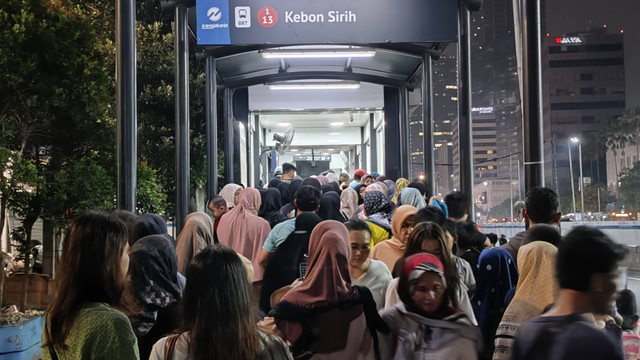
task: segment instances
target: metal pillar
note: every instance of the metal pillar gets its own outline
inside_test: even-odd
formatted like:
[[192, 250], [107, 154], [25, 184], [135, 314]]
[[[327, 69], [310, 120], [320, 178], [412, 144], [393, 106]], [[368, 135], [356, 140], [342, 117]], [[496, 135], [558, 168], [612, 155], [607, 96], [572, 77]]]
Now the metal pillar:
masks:
[[234, 182], [234, 131], [233, 108], [233, 103], [232, 98], [233, 94], [233, 90], [225, 87], [224, 94], [224, 172], [225, 184], [232, 183]]
[[581, 214], [580, 218], [584, 221], [585, 208], [584, 199], [584, 179], [583, 175], [582, 158], [581, 143], [582, 142], [578, 141], [579, 166], [579, 188], [581, 196]]
[[218, 128], [217, 115], [217, 89], [216, 66], [216, 59], [212, 57], [206, 57], [206, 78], [205, 109], [206, 123], [207, 151], [207, 200], [218, 193], [218, 164], [217, 149], [218, 145], [217, 132]]
[[409, 139], [409, 117], [408, 90], [405, 86], [399, 89], [400, 98], [399, 121], [399, 131], [400, 137], [399, 141], [400, 149], [400, 174], [402, 177], [409, 178], [410, 174], [409, 163], [409, 153], [408, 149]]
[[379, 173], [383, 173], [384, 170], [378, 169], [377, 164], [378, 163], [377, 159], [377, 139], [375, 126], [374, 121], [374, 113], [370, 113], [369, 122], [369, 143], [371, 151], [371, 165], [372, 171], [375, 170], [379, 172]]
[[399, 113], [401, 108], [400, 99], [400, 93], [397, 88], [385, 86], [383, 91], [384, 101], [384, 111], [385, 127], [384, 132], [385, 142], [385, 149], [390, 149], [385, 152], [385, 163], [384, 175], [388, 178], [393, 179], [397, 179], [403, 176], [400, 165], [401, 161], [401, 151], [398, 151], [401, 147], [400, 141], [401, 137], [399, 127], [401, 122]]
[[255, 115], [254, 119], [252, 120], [254, 125], [253, 138], [252, 137], [253, 143], [252, 151], [253, 157], [253, 171], [254, 187], [258, 187], [260, 184], [260, 167], [261, 161], [260, 154], [261, 156], [260, 137], [260, 130], [259, 115]]
[[178, 234], [181, 230], [184, 223], [184, 219], [188, 213], [188, 209], [190, 194], [190, 177], [189, 168], [190, 164], [189, 139], [189, 41], [187, 9], [187, 4], [181, 3], [177, 5], [175, 13], [175, 40], [176, 62], [175, 88], [176, 98], [176, 102], [175, 106], [176, 116], [175, 122], [176, 126], [176, 216], [174, 226]]
[[135, 30], [136, 0], [116, 0], [115, 6], [116, 16], [116, 94], [117, 160], [117, 208], [134, 212], [136, 208], [137, 161], [137, 142], [136, 138], [137, 128], [136, 65], [136, 34]]
[[474, 198], [474, 179], [473, 156], [472, 127], [471, 102], [472, 93], [471, 84], [471, 60], [470, 56], [471, 52], [470, 43], [470, 12], [466, 7], [464, 1], [459, 1], [458, 6], [459, 23], [458, 42], [458, 106], [459, 120], [458, 124], [459, 130], [460, 179], [460, 189], [466, 195], [468, 203], [471, 204], [469, 211], [469, 219], [475, 219]]
[[524, 158], [526, 193], [535, 187], [544, 186], [544, 174], [543, 121], [542, 86], [541, 77], [542, 73], [541, 46], [541, 23], [540, 0], [522, 0], [521, 8], [523, 12], [523, 29], [522, 34], [523, 42], [523, 74], [523, 94], [522, 98], [523, 112]]
[[567, 138], [568, 150], [569, 161], [570, 173], [571, 188], [572, 198], [572, 209], [574, 216], [574, 220], [576, 216], [575, 192], [573, 173], [572, 157], [571, 152], [571, 140]]
[[433, 85], [432, 72], [432, 60], [430, 54], [423, 54], [422, 59], [422, 110], [423, 132], [423, 137], [424, 173], [429, 196], [436, 196], [435, 161], [434, 157], [433, 118], [434, 120], [432, 85]]
[[372, 169], [367, 167], [367, 145], [365, 142], [365, 129], [363, 126], [361, 129], [361, 135], [360, 156], [360, 160], [361, 164], [360, 169], [364, 169], [367, 173], [371, 173]]

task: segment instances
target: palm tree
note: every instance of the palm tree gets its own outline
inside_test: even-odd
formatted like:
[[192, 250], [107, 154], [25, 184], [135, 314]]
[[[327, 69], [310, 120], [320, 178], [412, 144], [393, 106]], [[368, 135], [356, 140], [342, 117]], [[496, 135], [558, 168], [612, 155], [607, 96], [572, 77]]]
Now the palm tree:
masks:
[[[619, 172], [618, 165], [618, 150], [623, 149], [633, 136], [630, 131], [630, 123], [624, 118], [621, 116], [612, 120], [609, 124], [604, 134], [606, 148], [613, 151], [614, 157], [614, 162], [616, 177], [615, 191], [618, 193]], [[622, 155], [624, 155], [624, 150], [622, 150]]]

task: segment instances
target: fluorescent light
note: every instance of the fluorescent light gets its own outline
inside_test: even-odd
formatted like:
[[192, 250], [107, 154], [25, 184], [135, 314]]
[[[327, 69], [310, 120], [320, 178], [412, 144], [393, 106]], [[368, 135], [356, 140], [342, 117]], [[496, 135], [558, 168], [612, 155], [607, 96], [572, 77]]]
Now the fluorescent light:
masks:
[[330, 126], [335, 127], [341, 127], [345, 125], [345, 123], [341, 121], [335, 121], [330, 123]]
[[328, 149], [326, 150], [328, 151], [333, 151], [336, 149], [330, 148]]
[[365, 57], [371, 57], [375, 56], [375, 50], [371, 49], [360, 49], [349, 48], [345, 49], [280, 49], [264, 50], [260, 52], [263, 58], [268, 59], [305, 58], [342, 58]]
[[575, 137], [572, 137], [570, 140], [574, 143], [578, 143], [580, 141], [579, 138]]
[[297, 152], [300, 150], [296, 149], [291, 149], [288, 151], [293, 152]]
[[322, 83], [302, 82], [300, 83], [288, 83], [272, 84], [268, 85], [270, 90], [324, 90], [347, 89], [360, 89], [360, 83], [356, 82], [328, 82]]
[[291, 126], [291, 123], [289, 122], [278, 122], [277, 125], [279, 127], [287, 127]]
[[333, 132], [329, 133], [329, 135], [340, 135], [340, 133], [338, 132]]
[[322, 154], [325, 156], [327, 156], [331, 154], [327, 152], [326, 152]]

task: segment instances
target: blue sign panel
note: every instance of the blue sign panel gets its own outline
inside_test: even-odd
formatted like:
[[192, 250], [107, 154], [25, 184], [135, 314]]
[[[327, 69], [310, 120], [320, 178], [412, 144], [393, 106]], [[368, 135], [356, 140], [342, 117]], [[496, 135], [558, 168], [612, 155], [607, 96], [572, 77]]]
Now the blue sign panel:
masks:
[[457, 42], [457, 1], [451, 0], [243, 0], [196, 0], [197, 18], [197, 36], [199, 45], [255, 45], [272, 44], [283, 45], [306, 44], [361, 44], [423, 42]]

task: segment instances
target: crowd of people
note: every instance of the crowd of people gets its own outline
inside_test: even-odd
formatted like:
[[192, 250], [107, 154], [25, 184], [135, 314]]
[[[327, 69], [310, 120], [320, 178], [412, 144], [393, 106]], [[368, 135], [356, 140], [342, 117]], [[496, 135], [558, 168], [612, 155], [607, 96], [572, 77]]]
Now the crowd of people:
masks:
[[635, 296], [631, 291], [618, 289], [619, 267], [627, 252], [598, 229], [577, 226], [563, 238], [556, 228], [560, 218], [558, 196], [549, 188], [533, 188], [527, 195], [523, 215], [528, 229], [507, 241], [486, 233], [468, 218], [470, 203], [465, 195], [456, 191], [440, 199], [429, 195], [424, 183], [401, 178], [394, 181], [379, 174], [358, 169], [352, 175], [329, 172], [303, 179], [297, 177], [295, 165], [283, 164], [282, 172], [263, 188], [251, 188], [229, 183], [206, 204], [211, 213], [197, 212], [188, 215], [176, 240], [168, 234], [163, 218], [152, 214], [135, 215], [125, 211], [84, 213], [75, 219], [65, 237], [58, 274], [56, 295], [48, 307], [42, 337], [44, 359], [517, 359], [640, 359]]

